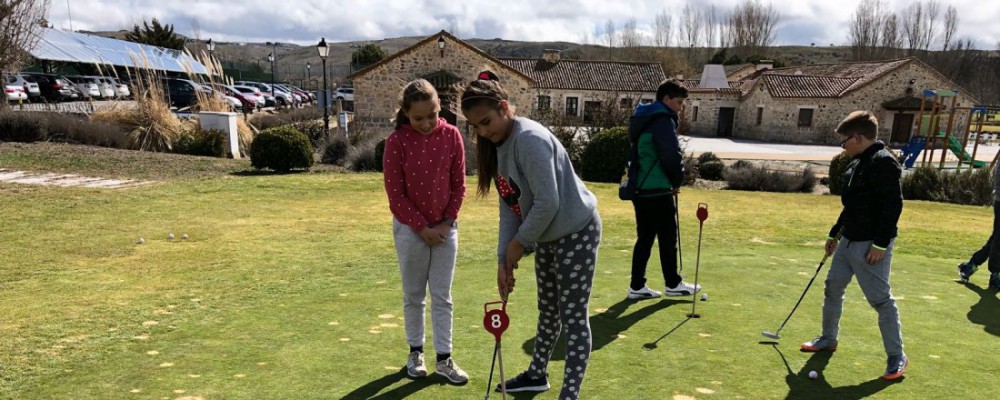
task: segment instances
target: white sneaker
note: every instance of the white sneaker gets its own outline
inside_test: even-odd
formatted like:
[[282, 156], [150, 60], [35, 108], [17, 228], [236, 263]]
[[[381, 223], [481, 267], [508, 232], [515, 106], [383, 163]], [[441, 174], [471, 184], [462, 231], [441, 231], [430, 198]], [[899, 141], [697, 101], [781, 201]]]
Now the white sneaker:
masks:
[[692, 295], [698, 292], [702, 289], [701, 285], [696, 286], [682, 281], [675, 288], [665, 287], [665, 296], [681, 296]]
[[629, 288], [627, 295], [628, 299], [651, 299], [660, 297], [661, 293], [651, 289], [647, 286], [644, 286], [642, 289], [636, 290]]
[[424, 356], [422, 352], [414, 351], [409, 354], [407, 358], [406, 369], [407, 375], [412, 378], [421, 378], [427, 376], [427, 370], [424, 361]]
[[469, 378], [467, 373], [455, 364], [454, 360], [450, 358], [436, 362], [436, 373], [445, 377], [451, 382], [457, 384], [464, 384], [468, 382]]

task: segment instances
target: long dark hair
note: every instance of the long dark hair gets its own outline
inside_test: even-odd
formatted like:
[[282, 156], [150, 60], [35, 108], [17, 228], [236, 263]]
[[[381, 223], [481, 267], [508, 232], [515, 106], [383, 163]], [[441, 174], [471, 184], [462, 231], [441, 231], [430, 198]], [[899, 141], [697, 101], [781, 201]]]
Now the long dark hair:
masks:
[[418, 79], [408, 83], [403, 89], [394, 121], [395, 123], [395, 129], [400, 129], [403, 125], [411, 123], [405, 113], [406, 113], [414, 102], [438, 99], [438, 95], [436, 90], [430, 82], [424, 79]]
[[[501, 101], [509, 100], [507, 93], [497, 80], [488, 80], [480, 79], [472, 81], [463, 89], [461, 97], [461, 108], [464, 113], [474, 108], [485, 107], [501, 111]], [[481, 198], [489, 193], [491, 184], [498, 174], [497, 145], [492, 142], [476, 135], [475, 140], [477, 151], [478, 176], [477, 193]]]

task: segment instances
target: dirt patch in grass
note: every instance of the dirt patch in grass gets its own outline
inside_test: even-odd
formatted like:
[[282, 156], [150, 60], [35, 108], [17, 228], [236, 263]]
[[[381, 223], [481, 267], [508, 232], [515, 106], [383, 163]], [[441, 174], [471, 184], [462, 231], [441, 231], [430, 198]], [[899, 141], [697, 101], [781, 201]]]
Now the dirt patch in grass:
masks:
[[[232, 175], [239, 172], [253, 171], [248, 158], [239, 160], [131, 150], [116, 149], [94, 146], [47, 142], [24, 143], [0, 142], [0, 168], [37, 172], [55, 172], [107, 178], [166, 181], [196, 179]], [[339, 170], [339, 168], [318, 163], [311, 171]]]

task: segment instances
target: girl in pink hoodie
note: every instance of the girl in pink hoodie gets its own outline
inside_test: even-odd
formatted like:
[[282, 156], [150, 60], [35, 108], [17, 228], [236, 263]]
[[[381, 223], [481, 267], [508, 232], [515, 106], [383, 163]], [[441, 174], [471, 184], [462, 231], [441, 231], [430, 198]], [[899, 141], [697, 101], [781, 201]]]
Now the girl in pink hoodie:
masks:
[[436, 90], [427, 80], [418, 79], [404, 86], [395, 122], [397, 129], [386, 139], [383, 163], [385, 189], [393, 217], [393, 233], [402, 280], [405, 328], [410, 349], [406, 364], [407, 374], [413, 378], [425, 377], [427, 373], [423, 358], [425, 301], [427, 288], [430, 289], [436, 363], [436, 373], [457, 384], [467, 383], [468, 375], [451, 359], [453, 308], [451, 292], [458, 246], [457, 219], [465, 194], [465, 155], [463, 139], [459, 130], [439, 116], [441, 106]]

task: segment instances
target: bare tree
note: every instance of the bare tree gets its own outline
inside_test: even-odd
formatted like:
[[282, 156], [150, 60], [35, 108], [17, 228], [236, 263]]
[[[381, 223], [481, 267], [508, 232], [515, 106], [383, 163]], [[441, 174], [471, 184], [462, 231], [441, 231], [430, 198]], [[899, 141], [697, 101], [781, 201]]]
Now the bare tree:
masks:
[[956, 32], [959, 19], [957, 12], [954, 6], [949, 5], [945, 14], [944, 19], [943, 43], [942, 50], [947, 51], [951, 45], [951, 43], [954, 38]]
[[[47, 18], [50, 4], [50, 0], [3, 0], [0, 4], [0, 29], [0, 67], [3, 72], [18, 72], [31, 58], [30, 52], [38, 43], [42, 30], [47, 24]], [[6, 106], [7, 102], [3, 101], [1, 106]]]
[[923, 42], [924, 45], [922, 49], [927, 51], [936, 38], [935, 30], [940, 9], [940, 4], [935, 0], [929, 0], [925, 3], [924, 10], [925, 14], [923, 32], [924, 37]]
[[913, 2], [902, 13], [902, 22], [903, 32], [907, 46], [908, 54], [913, 54], [919, 51], [927, 51], [935, 40], [937, 19], [940, 12], [940, 4], [934, 0]]
[[703, 16], [704, 18], [703, 35], [705, 39], [705, 46], [710, 49], [716, 46], [718, 18], [715, 5], [714, 4], [710, 4], [708, 9], [704, 12]]
[[664, 10], [656, 15], [654, 23], [654, 35], [653, 42], [658, 47], [666, 47], [671, 46], [673, 33], [673, 17]]
[[679, 24], [679, 29], [681, 45], [688, 48], [688, 57], [691, 57], [690, 51], [701, 44], [701, 25], [703, 21], [700, 12], [693, 3], [693, 0], [688, 0], [681, 12]]
[[895, 57], [902, 46], [902, 36], [900, 32], [900, 25], [898, 16], [890, 10], [885, 0], [864, 0], [857, 7], [850, 22], [849, 37], [853, 58], [858, 61], [873, 60]]
[[776, 26], [780, 19], [780, 15], [770, 2], [765, 6], [760, 0], [743, 0], [729, 15], [728, 24], [729, 42], [737, 55], [744, 58], [765, 53], [774, 41], [776, 34]]
[[615, 40], [617, 35], [616, 32], [617, 28], [615, 22], [610, 19], [608, 19], [605, 25], [605, 39], [607, 43], [608, 49], [608, 60], [612, 59], [613, 49], [615, 46], [616, 41]]
[[643, 35], [638, 29], [636, 17], [631, 17], [621, 25], [618, 35], [620, 45], [624, 48], [636, 48], [641, 46], [644, 40]]
[[902, 47], [902, 36], [900, 32], [900, 26], [898, 17], [895, 13], [887, 11], [883, 16], [883, 20], [881, 37], [881, 55], [883, 58], [890, 57], [897, 57], [899, 52]]

